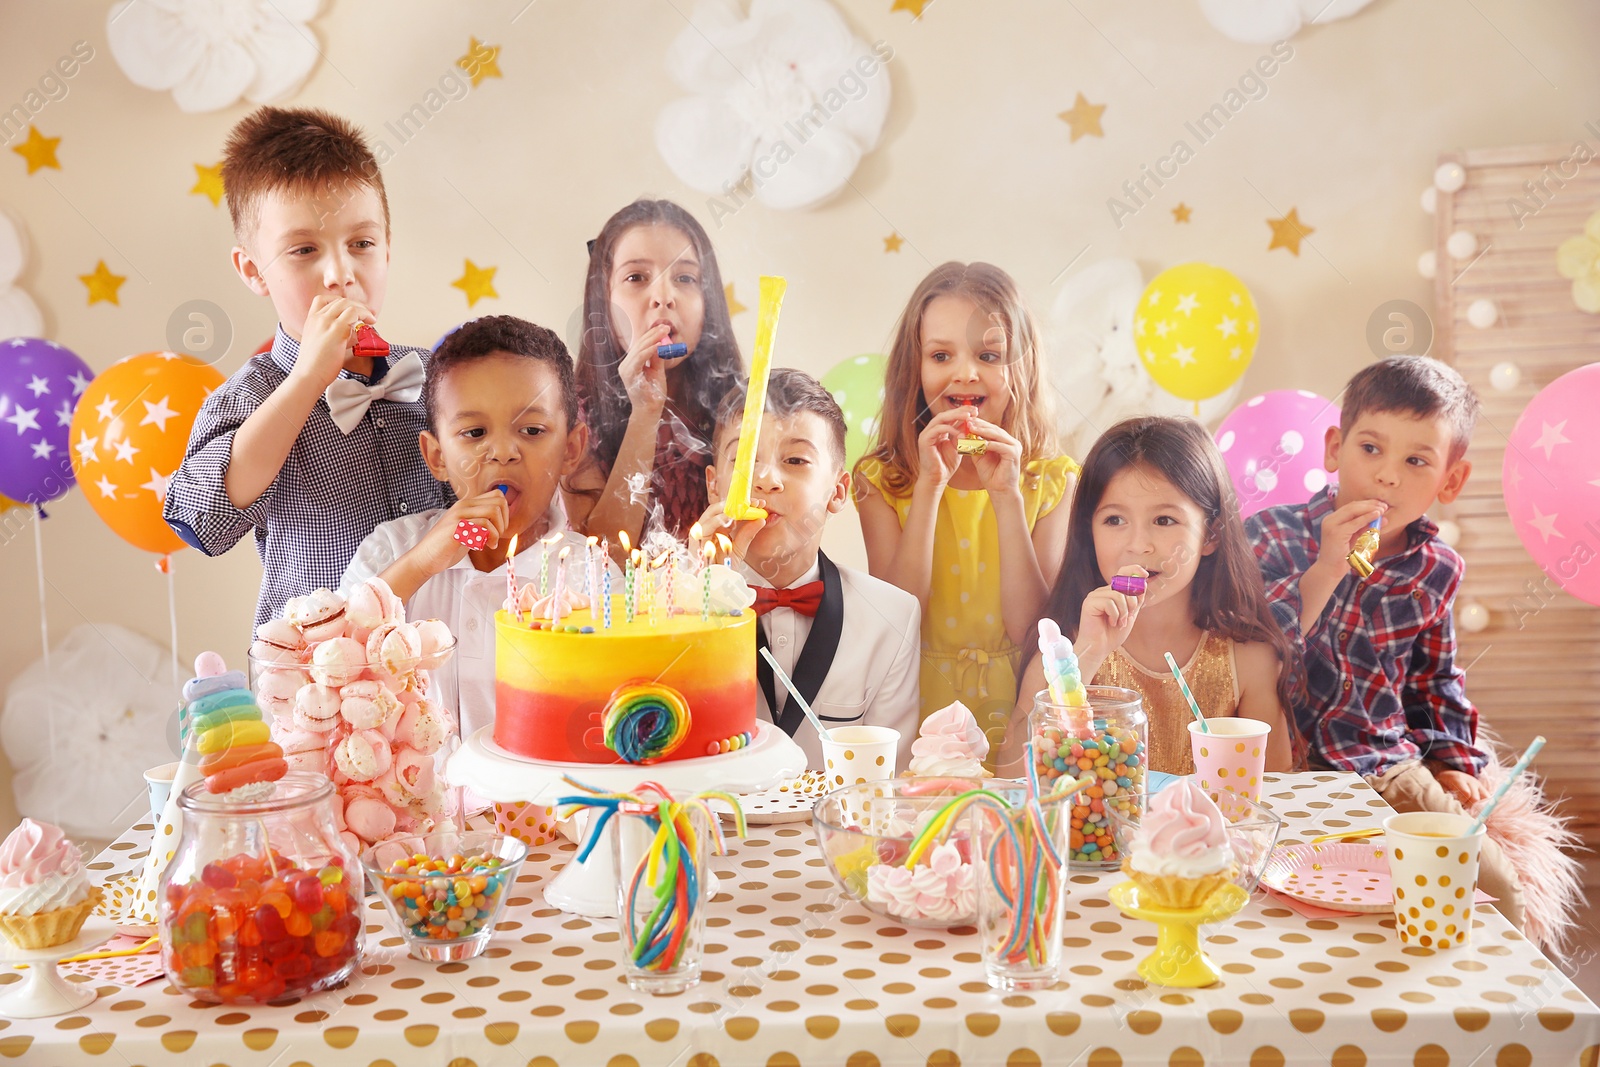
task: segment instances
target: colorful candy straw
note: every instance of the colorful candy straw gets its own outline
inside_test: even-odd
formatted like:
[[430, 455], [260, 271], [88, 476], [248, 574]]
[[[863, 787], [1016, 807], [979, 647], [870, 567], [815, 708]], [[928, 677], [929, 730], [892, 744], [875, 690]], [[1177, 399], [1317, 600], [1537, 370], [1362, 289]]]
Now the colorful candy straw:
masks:
[[783, 277], [761, 276], [760, 282], [757, 330], [739, 440], [724, 513], [735, 520], [764, 519], [767, 515], [766, 510], [752, 506], [750, 496], [757, 444], [762, 422], [769, 379], [773, 346], [781, 305], [786, 289], [786, 281]]
[[1167, 651], [1164, 655], [1167, 664], [1190, 708], [1194, 717], [1200, 724], [1201, 732], [1210, 733], [1209, 726], [1178, 665], [1171, 653]]
[[1483, 826], [1491, 813], [1507, 793], [1513, 781], [1525, 771], [1533, 759], [1547, 742], [1541, 734], [1534, 739], [1480, 812], [1469, 829], [1467, 836], [1474, 834]]
[[1069, 729], [1073, 737], [1084, 738], [1091, 736], [1091, 727], [1088, 700], [1079, 671], [1078, 662], [1071, 643], [1061, 632], [1054, 620], [1045, 617], [1038, 622], [1040, 657], [1052, 702], [1068, 709]]
[[[608, 822], [619, 812], [644, 816], [654, 834], [645, 859], [633, 872], [618, 872], [628, 880], [628, 901], [624, 916], [631, 944], [630, 957], [636, 966], [646, 970], [670, 971], [676, 968], [688, 946], [688, 933], [699, 903], [699, 885], [703, 876], [693, 863], [700, 846], [689, 811], [701, 809], [712, 832], [717, 855], [726, 852], [720, 822], [708, 802], [715, 799], [731, 807], [738, 836], [744, 836], [747, 830], [742, 809], [734, 797], [719, 791], [705, 791], [678, 802], [659, 783], [645, 782], [637, 787], [640, 794], [653, 793], [661, 799], [651, 802], [636, 794], [604, 792], [565, 776], [563, 781], [586, 794], [557, 799], [563, 819], [586, 807], [596, 809], [577, 861], [584, 862], [601, 839]], [[639, 897], [641, 889], [649, 891], [656, 899], [641, 928]]]
[[830, 736], [820, 719], [776, 661], [768, 648], [764, 647], [759, 651], [774, 672], [774, 676], [778, 679], [812, 724], [821, 739], [829, 740]]

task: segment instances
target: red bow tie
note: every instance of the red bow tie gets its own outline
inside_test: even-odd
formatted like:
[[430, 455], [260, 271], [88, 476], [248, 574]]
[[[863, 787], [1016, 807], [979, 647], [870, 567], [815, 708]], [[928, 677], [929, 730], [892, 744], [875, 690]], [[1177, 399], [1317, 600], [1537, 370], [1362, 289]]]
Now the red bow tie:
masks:
[[815, 617], [823, 596], [823, 582], [819, 580], [795, 587], [782, 589], [754, 586], [756, 597], [754, 608], [758, 616], [763, 615], [778, 607], [788, 607], [809, 617]]

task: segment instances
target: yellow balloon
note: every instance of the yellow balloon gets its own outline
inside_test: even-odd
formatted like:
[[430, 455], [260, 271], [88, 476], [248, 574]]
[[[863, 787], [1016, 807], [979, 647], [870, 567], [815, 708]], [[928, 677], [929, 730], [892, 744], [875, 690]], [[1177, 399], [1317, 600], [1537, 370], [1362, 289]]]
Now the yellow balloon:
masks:
[[1135, 342], [1143, 365], [1158, 385], [1176, 397], [1197, 402], [1218, 395], [1236, 383], [1251, 363], [1259, 333], [1259, 315], [1248, 288], [1228, 270], [1202, 263], [1187, 263], [1168, 269], [1153, 279], [1142, 295], [1134, 321]]

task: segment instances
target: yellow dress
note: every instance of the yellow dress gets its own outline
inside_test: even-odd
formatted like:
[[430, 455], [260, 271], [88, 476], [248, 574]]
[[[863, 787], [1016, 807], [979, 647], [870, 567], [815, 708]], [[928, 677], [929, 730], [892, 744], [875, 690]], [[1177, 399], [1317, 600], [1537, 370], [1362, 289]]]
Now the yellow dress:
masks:
[[[1001, 611], [1000, 567], [997, 521], [986, 490], [959, 490], [946, 486], [937, 510], [928, 601], [922, 616], [922, 658], [920, 674], [921, 718], [958, 700], [967, 705], [997, 751], [1016, 700], [1021, 649], [1006, 634]], [[1079, 465], [1068, 456], [1028, 463], [1020, 481], [1028, 529], [1062, 502], [1069, 476], [1078, 474]], [[883, 488], [883, 464], [869, 457], [860, 464], [859, 472], [894, 508], [903, 527], [911, 505], [911, 497], [892, 495]]]
[[[1194, 768], [1188, 723], [1193, 720], [1192, 712], [1169, 669], [1153, 670], [1132, 659], [1120, 648], [1107, 658], [1094, 677], [1094, 683], [1138, 690], [1143, 696], [1144, 709], [1148, 719], [1147, 765], [1151, 770], [1178, 775], [1192, 775]], [[1193, 695], [1207, 717], [1236, 717], [1240, 698], [1235, 659], [1235, 643], [1230, 639], [1207, 631], [1189, 662], [1180, 666]]]

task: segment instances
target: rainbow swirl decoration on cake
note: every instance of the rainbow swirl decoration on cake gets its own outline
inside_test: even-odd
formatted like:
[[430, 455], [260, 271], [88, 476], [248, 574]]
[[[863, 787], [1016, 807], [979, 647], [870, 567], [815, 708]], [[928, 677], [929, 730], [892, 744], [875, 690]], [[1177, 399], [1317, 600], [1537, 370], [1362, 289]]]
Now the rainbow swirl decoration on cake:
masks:
[[611, 696], [602, 716], [605, 746], [625, 762], [632, 764], [649, 764], [666, 758], [682, 745], [690, 730], [691, 715], [688, 703], [680, 691], [670, 686], [652, 682], [630, 682], [618, 687]]

